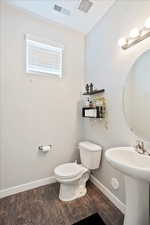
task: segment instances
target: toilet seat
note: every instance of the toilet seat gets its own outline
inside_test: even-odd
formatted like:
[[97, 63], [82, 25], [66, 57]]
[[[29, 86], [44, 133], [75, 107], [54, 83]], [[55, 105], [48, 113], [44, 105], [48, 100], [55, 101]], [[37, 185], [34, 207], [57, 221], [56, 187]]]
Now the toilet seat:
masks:
[[85, 168], [81, 165], [76, 163], [67, 163], [63, 164], [55, 168], [54, 172], [57, 178], [58, 177], [62, 179], [71, 179], [78, 176], [83, 172]]

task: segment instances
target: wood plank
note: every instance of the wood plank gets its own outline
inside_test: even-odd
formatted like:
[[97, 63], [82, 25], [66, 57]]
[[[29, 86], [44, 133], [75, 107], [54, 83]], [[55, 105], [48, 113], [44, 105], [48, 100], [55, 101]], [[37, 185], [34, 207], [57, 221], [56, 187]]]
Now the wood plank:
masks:
[[59, 191], [59, 184], [54, 184], [48, 185], [14, 195], [4, 198], [0, 200], [0, 225], [70, 225], [76, 222], [97, 212], [103, 219], [106, 225], [123, 225], [123, 215], [95, 186], [90, 182], [88, 182], [88, 191], [87, 195], [79, 199], [69, 202], [64, 202], [60, 201], [58, 197]]

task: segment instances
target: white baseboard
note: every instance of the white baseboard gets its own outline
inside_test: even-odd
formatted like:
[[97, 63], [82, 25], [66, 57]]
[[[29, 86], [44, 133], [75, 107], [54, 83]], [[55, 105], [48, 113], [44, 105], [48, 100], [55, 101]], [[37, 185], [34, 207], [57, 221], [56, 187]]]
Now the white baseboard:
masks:
[[96, 178], [92, 175], [90, 177], [91, 182], [102, 192], [103, 192], [103, 194], [107, 196], [107, 198], [121, 211], [124, 215], [125, 213], [126, 208], [125, 204], [120, 201], [110, 190], [106, 187]]
[[49, 178], [45, 178], [38, 180], [28, 183], [17, 186], [11, 187], [7, 189], [0, 190], [0, 199], [14, 194], [25, 191], [29, 190], [42, 186], [49, 184], [55, 183], [56, 181], [55, 177], [47, 177]]

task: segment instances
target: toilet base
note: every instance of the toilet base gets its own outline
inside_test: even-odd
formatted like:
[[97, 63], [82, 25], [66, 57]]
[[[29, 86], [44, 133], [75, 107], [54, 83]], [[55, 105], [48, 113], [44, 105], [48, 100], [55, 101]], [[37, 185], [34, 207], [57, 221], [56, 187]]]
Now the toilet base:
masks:
[[89, 174], [88, 172], [84, 174], [83, 174], [81, 178], [77, 180], [70, 183], [62, 183], [60, 184], [60, 188], [59, 199], [62, 201], [71, 201], [84, 196], [87, 192], [86, 183], [89, 178]]
[[69, 194], [69, 192], [64, 194], [64, 189], [66, 189], [63, 184], [61, 184], [59, 198], [61, 201], [72, 201], [78, 198], [82, 197], [86, 195], [87, 191], [86, 187], [85, 186], [84, 190], [82, 190], [72, 195], [70, 192]]

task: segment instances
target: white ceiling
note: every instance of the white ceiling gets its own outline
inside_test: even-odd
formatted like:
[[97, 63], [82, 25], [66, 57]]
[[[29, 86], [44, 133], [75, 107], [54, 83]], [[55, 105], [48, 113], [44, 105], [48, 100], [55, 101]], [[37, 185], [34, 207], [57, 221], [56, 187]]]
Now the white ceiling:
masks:
[[[84, 33], [88, 33], [92, 28], [104, 15], [112, 5], [115, 1], [116, 0], [89, 0], [93, 2], [93, 5], [87, 14], [77, 9], [80, 3], [80, 0], [6, 0], [10, 3], [18, 7], [20, 7], [33, 13], [52, 21], [57, 22]], [[53, 10], [54, 4], [57, 4], [65, 8], [70, 10], [71, 14], [69, 15], [70, 16], [61, 14]]]

